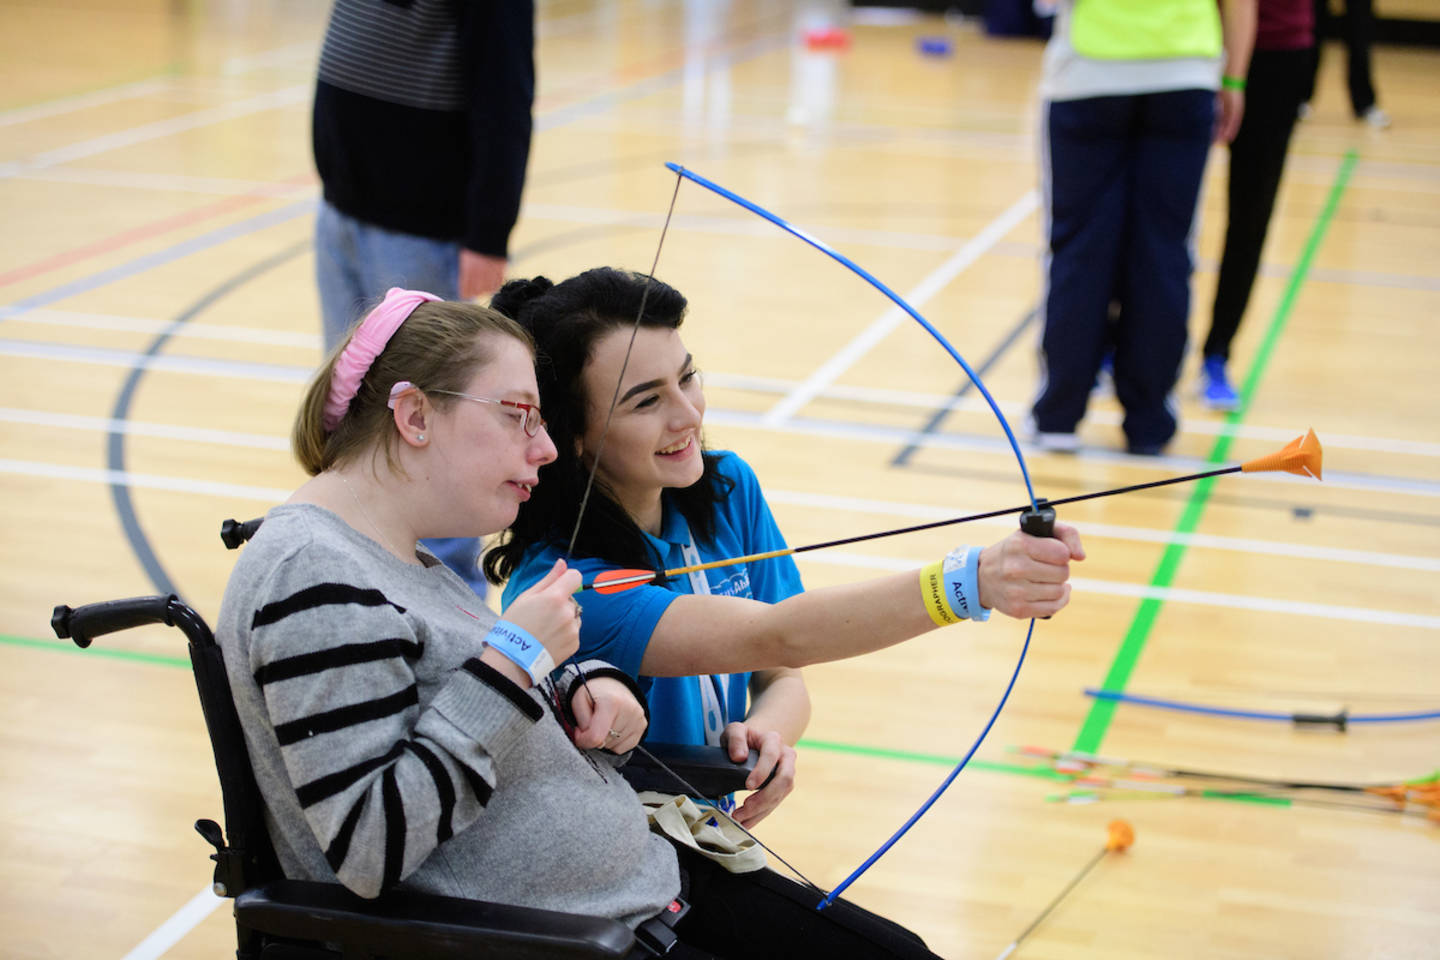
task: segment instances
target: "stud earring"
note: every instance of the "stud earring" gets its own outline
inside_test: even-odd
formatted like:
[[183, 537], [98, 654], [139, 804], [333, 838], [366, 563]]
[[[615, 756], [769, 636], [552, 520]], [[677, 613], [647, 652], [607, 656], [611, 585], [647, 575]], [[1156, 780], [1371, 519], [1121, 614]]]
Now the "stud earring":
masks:
[[425, 442], [426, 438], [424, 434], [418, 434], [416, 438], [418, 442]]

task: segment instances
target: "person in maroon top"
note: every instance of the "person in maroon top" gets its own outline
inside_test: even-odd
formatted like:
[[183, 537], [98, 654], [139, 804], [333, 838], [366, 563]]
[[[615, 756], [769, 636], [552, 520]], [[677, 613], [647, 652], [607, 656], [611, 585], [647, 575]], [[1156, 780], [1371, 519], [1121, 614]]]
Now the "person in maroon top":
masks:
[[1327, 30], [1327, 23], [1339, 23], [1339, 32], [1345, 43], [1348, 55], [1346, 71], [1348, 91], [1354, 117], [1377, 129], [1388, 129], [1392, 123], [1389, 115], [1379, 107], [1373, 83], [1370, 51], [1375, 30], [1373, 0], [1344, 0], [1344, 17], [1337, 17], [1330, 12], [1330, 0], [1314, 0], [1314, 16], [1317, 41], [1311, 61], [1311, 69], [1304, 99], [1299, 112], [1302, 119], [1310, 113], [1309, 101], [1313, 99], [1320, 58], [1318, 38], [1332, 31]]
[[1202, 398], [1211, 409], [1234, 410], [1241, 401], [1225, 372], [1232, 342], [1248, 304], [1298, 112], [1307, 95], [1315, 38], [1312, 0], [1259, 0], [1256, 41], [1246, 79], [1246, 105], [1240, 128], [1230, 148], [1226, 237], [1209, 332], [1203, 347]]

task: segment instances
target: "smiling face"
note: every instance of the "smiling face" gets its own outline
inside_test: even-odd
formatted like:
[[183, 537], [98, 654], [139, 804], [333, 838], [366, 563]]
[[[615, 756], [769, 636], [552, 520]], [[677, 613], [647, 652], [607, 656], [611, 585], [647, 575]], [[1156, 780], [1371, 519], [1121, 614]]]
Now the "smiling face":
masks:
[[[521, 502], [528, 500], [541, 466], [555, 459], [555, 447], [542, 427], [533, 438], [524, 433], [524, 411], [499, 404], [475, 402], [461, 397], [437, 396], [433, 400], [450, 402], [437, 404], [428, 430], [432, 456], [426, 464], [444, 520], [444, 535], [488, 535], [511, 525]], [[532, 356], [527, 346], [509, 336], [486, 334], [492, 359], [474, 372], [461, 392], [480, 397], [537, 404], [538, 396]]]
[[658, 535], [661, 519], [660, 496], [663, 489], [687, 487], [699, 481], [704, 471], [700, 435], [705, 405], [699, 374], [676, 329], [660, 327], [640, 327], [628, 363], [624, 363], [631, 331], [619, 328], [597, 340], [581, 377], [586, 396], [586, 430], [578, 442], [580, 458], [590, 467], [600, 443], [616, 381], [624, 364], [624, 377], [596, 473], [640, 527]]

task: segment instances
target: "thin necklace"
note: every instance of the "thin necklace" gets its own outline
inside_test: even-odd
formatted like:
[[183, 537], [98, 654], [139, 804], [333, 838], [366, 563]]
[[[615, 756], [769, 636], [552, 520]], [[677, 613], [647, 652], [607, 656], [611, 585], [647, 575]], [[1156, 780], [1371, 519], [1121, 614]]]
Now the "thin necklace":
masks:
[[378, 535], [382, 544], [396, 557], [404, 561], [404, 556], [391, 545], [381, 529], [371, 517], [361, 501], [355, 493], [344, 474], [340, 474], [340, 479], [352, 498], [361, 514]]

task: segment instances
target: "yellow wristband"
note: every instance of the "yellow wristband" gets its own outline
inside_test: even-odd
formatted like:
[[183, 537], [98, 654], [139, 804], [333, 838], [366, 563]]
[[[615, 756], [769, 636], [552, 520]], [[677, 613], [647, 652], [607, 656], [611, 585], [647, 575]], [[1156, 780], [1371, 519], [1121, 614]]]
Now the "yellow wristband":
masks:
[[920, 585], [923, 603], [932, 621], [938, 626], [945, 626], [961, 622], [961, 618], [954, 615], [945, 599], [944, 584], [943, 561], [938, 561], [920, 569]]

